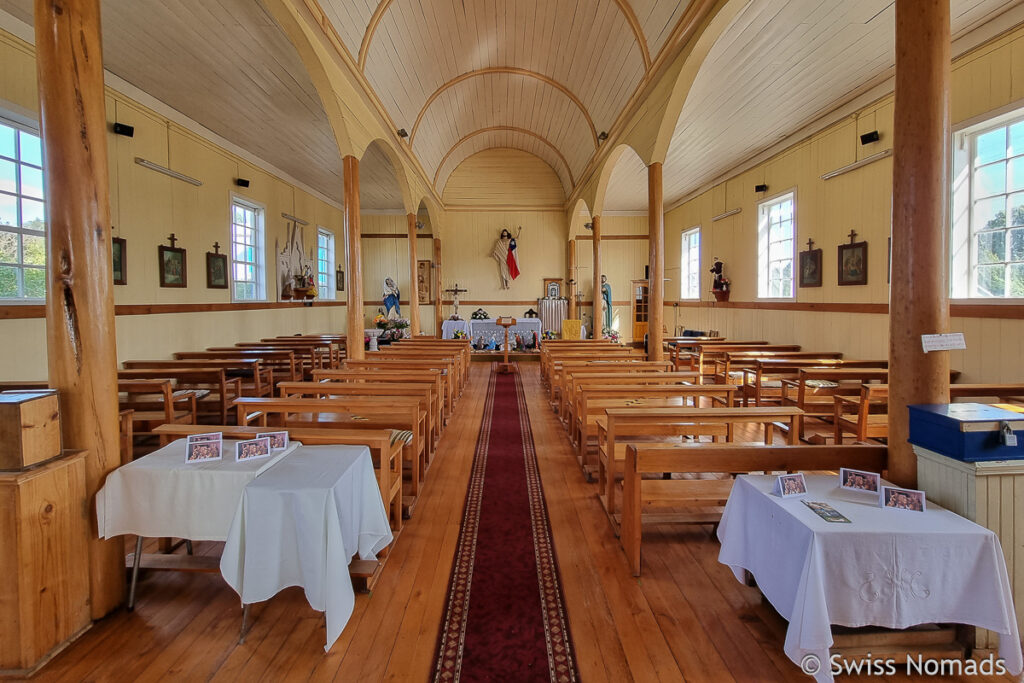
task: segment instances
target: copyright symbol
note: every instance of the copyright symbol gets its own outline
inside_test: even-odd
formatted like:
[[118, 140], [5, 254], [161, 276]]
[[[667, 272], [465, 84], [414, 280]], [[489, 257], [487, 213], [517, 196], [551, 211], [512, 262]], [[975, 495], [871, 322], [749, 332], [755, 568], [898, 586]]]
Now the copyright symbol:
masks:
[[821, 664], [819, 657], [813, 654], [807, 654], [801, 659], [800, 666], [801, 670], [806, 674], [812, 676], [820, 672]]

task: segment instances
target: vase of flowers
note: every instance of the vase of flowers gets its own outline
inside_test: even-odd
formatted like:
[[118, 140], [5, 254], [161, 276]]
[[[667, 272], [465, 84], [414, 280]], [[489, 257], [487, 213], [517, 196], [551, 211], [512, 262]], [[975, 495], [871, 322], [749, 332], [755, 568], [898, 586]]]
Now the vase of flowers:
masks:
[[619, 332], [611, 328], [602, 328], [602, 334], [603, 338], [608, 340], [614, 343], [619, 343], [620, 339]]
[[382, 330], [378, 338], [379, 343], [389, 344], [406, 336], [410, 324], [408, 319], [401, 318], [389, 319], [383, 314], [378, 314], [374, 319], [375, 328]]

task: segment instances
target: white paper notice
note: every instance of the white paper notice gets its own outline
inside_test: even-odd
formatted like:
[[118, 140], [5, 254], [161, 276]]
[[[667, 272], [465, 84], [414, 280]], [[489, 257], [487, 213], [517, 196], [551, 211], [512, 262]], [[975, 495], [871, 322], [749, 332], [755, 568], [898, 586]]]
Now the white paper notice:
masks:
[[922, 344], [925, 354], [932, 351], [953, 350], [967, 349], [963, 333], [948, 333], [946, 334], [938, 334], [922, 335]]

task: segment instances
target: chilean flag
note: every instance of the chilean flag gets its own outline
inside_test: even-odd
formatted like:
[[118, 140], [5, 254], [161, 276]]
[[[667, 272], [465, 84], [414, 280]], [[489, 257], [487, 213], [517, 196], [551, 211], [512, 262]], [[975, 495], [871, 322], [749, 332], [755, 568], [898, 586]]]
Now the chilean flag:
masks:
[[518, 261], [516, 240], [513, 238], [510, 242], [507, 257], [507, 263], [512, 280], [516, 279], [520, 274], [520, 271]]

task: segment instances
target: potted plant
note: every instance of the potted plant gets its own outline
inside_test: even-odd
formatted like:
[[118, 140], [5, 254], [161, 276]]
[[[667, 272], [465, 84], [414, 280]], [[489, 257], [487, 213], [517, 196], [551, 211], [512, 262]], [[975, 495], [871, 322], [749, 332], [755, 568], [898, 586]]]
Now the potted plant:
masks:
[[718, 302], [725, 302], [729, 301], [731, 285], [731, 280], [724, 275], [724, 263], [714, 256], [714, 263], [710, 270], [714, 277], [712, 285], [712, 293]]

